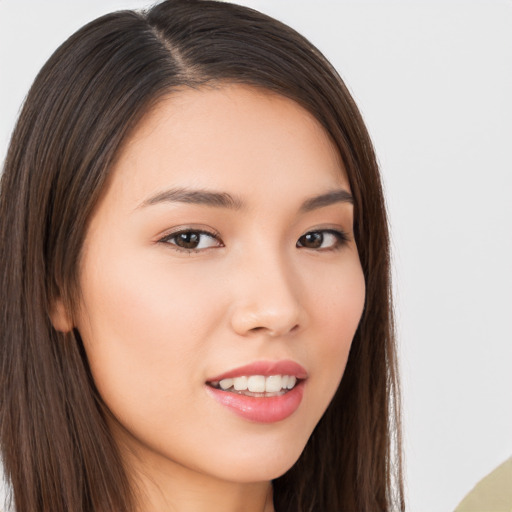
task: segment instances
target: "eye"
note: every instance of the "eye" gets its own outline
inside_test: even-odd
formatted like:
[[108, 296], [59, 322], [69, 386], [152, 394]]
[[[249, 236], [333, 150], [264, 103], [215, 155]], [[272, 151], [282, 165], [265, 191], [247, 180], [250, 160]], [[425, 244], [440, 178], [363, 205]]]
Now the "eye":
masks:
[[332, 250], [337, 249], [344, 245], [348, 241], [348, 237], [344, 232], [336, 230], [319, 230], [315, 231], [311, 231], [301, 236], [298, 240], [296, 246], [312, 249], [321, 250]]
[[202, 230], [184, 229], [170, 234], [158, 241], [164, 243], [171, 245], [175, 250], [187, 252], [194, 252], [214, 247], [222, 247], [223, 245], [219, 238], [217, 233], [212, 233]]

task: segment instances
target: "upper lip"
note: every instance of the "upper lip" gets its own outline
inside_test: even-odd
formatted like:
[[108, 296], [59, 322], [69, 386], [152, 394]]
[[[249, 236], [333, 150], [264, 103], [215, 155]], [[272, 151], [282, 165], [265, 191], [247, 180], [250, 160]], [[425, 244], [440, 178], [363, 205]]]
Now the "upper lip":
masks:
[[308, 376], [307, 371], [299, 364], [291, 360], [281, 360], [279, 361], [258, 361], [236, 368], [232, 369], [208, 379], [207, 382], [217, 382], [224, 379], [233, 378], [244, 376], [257, 375], [267, 376], [274, 375], [289, 375], [294, 376], [298, 379], [306, 379]]

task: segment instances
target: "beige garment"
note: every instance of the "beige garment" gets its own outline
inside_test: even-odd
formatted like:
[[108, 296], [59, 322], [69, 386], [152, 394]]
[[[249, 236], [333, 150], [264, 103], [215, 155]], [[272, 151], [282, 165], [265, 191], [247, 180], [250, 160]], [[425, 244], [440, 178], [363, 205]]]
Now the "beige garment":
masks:
[[456, 508], [455, 512], [512, 512], [512, 456], [479, 482], [475, 486]]

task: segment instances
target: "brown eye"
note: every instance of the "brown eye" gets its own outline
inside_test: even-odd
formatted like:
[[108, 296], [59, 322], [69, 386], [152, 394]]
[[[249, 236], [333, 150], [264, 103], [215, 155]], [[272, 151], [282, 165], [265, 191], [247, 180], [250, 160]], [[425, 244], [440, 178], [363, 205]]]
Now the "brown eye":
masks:
[[166, 237], [159, 241], [170, 245], [177, 250], [190, 251], [199, 251], [203, 249], [207, 249], [213, 247], [221, 247], [222, 245], [216, 234], [203, 231], [191, 230], [184, 230], [166, 236]]
[[311, 232], [306, 234], [299, 238], [298, 243], [302, 247], [312, 248], [314, 249], [319, 248], [322, 246], [324, 238], [323, 233], [319, 232]]
[[187, 249], [196, 249], [200, 242], [201, 234], [194, 232], [187, 232], [183, 233], [180, 233], [174, 237], [175, 243], [177, 246]]
[[327, 250], [340, 248], [344, 243], [348, 241], [348, 238], [346, 234], [340, 231], [334, 230], [320, 230], [318, 231], [312, 231], [305, 234], [298, 239], [296, 246], [311, 249]]

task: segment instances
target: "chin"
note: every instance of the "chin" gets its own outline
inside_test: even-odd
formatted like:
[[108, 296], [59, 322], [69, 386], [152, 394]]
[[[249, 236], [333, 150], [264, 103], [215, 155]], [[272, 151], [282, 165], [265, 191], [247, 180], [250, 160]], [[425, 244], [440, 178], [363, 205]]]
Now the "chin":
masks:
[[216, 472], [222, 479], [235, 482], [243, 483], [269, 481], [276, 479], [286, 473], [296, 462], [300, 456], [305, 446], [305, 442], [292, 445], [289, 443], [283, 442], [279, 447], [271, 446], [264, 447], [264, 443], [254, 445], [252, 449], [248, 450], [241, 454], [232, 453], [216, 466]]

